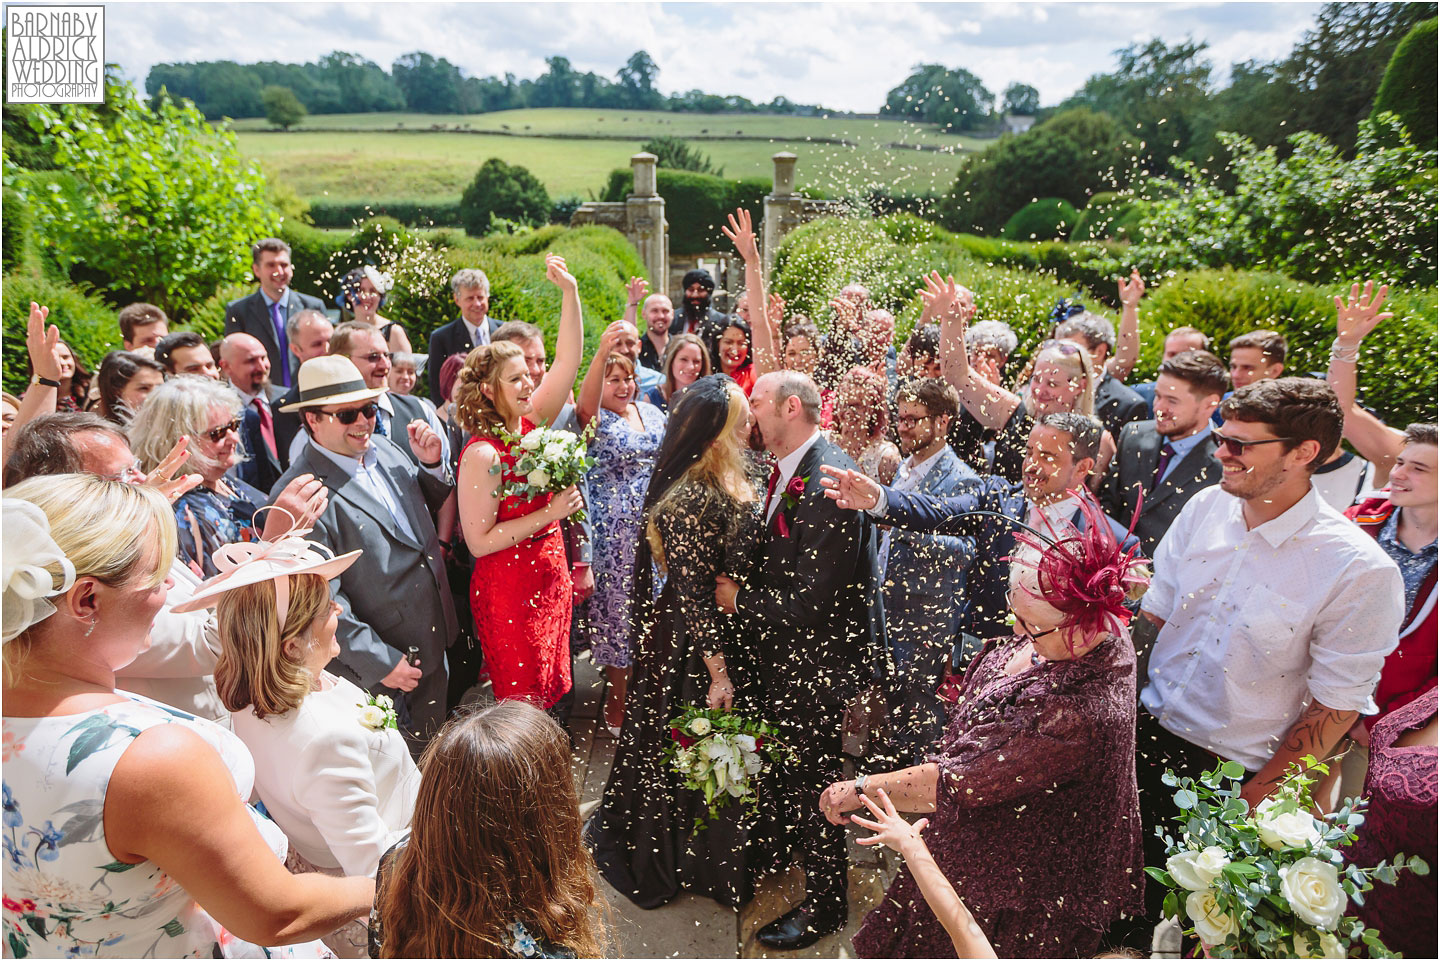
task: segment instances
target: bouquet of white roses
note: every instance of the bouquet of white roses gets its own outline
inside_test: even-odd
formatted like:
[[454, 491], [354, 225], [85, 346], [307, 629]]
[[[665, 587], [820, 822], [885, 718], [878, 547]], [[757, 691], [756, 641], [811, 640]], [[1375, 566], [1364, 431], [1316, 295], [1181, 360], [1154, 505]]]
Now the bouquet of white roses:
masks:
[[1425, 874], [1429, 868], [1421, 858], [1400, 855], [1371, 869], [1345, 863], [1339, 849], [1352, 843], [1364, 818], [1364, 799], [1347, 800], [1337, 813], [1318, 818], [1312, 815], [1310, 771], [1328, 774], [1328, 767], [1307, 755], [1303, 767], [1295, 764], [1276, 790], [1251, 813], [1238, 788], [1246, 773], [1241, 764], [1228, 760], [1196, 780], [1165, 773], [1163, 782], [1176, 788], [1176, 828], [1155, 827], [1167, 846], [1166, 868], [1145, 867], [1151, 879], [1169, 888], [1164, 903], [1165, 916], [1180, 918], [1183, 913], [1208, 954], [1215, 957], [1295, 958], [1346, 957], [1363, 942], [1371, 957], [1394, 957], [1379, 940], [1378, 932], [1344, 912], [1350, 900], [1360, 905], [1373, 880], [1394, 885], [1399, 869]]
[[[501, 484], [497, 497], [519, 496], [528, 498], [564, 490], [580, 482], [594, 462], [587, 452], [588, 443], [595, 433], [596, 417], [578, 434], [546, 427], [536, 427], [522, 437], [512, 435], [503, 427], [496, 427], [497, 436], [516, 452], [516, 463], [512, 472], [525, 480]], [[504, 465], [498, 463], [491, 467], [491, 474], [501, 474]], [[583, 522], [586, 513], [583, 508], [573, 516]]]
[[[772, 762], [781, 760], [792, 752], [778, 739], [776, 729], [765, 722], [746, 718], [730, 710], [691, 707], [670, 722], [671, 742], [666, 755], [686, 788], [702, 792], [706, 800], [708, 818], [713, 821], [719, 809], [733, 801], [753, 805], [756, 800], [751, 778], [768, 770]], [[697, 817], [694, 827], [696, 831], [705, 829], [705, 820]]]

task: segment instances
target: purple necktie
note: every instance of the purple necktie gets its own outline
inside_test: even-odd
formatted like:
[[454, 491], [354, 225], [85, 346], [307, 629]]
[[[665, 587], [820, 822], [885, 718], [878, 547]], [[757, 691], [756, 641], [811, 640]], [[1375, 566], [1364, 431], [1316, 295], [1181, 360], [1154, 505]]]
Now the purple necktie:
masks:
[[290, 386], [288, 343], [285, 330], [286, 324], [283, 302], [278, 301], [270, 306], [270, 310], [279, 349], [278, 379], [281, 385], [286, 387]]
[[1175, 452], [1173, 446], [1167, 441], [1162, 447], [1160, 453], [1156, 469], [1150, 487], [1151, 492], [1155, 490], [1163, 477], [1167, 466]]

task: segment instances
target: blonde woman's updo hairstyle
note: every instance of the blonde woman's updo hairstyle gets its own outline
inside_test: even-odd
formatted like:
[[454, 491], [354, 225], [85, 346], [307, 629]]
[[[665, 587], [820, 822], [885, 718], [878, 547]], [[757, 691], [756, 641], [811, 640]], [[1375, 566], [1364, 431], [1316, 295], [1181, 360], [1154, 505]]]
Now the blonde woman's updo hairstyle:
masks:
[[[46, 516], [53, 541], [73, 567], [75, 578], [91, 577], [111, 587], [133, 586], [138, 589], [154, 589], [167, 578], [177, 547], [177, 535], [173, 512], [165, 497], [153, 488], [106, 480], [86, 472], [35, 477], [6, 489], [5, 498], [25, 501], [38, 507]], [[31, 638], [28, 626], [4, 647], [4, 666], [7, 683], [28, 649]], [[51, 558], [42, 568], [51, 574], [55, 584], [63, 584], [66, 574], [58, 558]], [[3, 603], [8, 612], [22, 600], [7, 582]]]
[[501, 341], [472, 349], [456, 381], [452, 396], [457, 422], [463, 430], [476, 435], [492, 435], [496, 427], [504, 427], [505, 421], [497, 407], [494, 399], [482, 390], [482, 386], [489, 385], [492, 395], [499, 396], [501, 372], [509, 360], [518, 358], [523, 360], [523, 351], [519, 345], [508, 341]]
[[[275, 581], [269, 580], [237, 588], [220, 595], [217, 608], [217, 620], [222, 649], [214, 674], [217, 692], [228, 710], [232, 712], [252, 708], [257, 718], [282, 714], [299, 706], [311, 688], [314, 679], [302, 661], [316, 639], [308, 636], [312, 624], [328, 612], [331, 598], [327, 581], [316, 573], [292, 575], [285, 627], [279, 626], [276, 607]], [[285, 651], [285, 643], [294, 639], [301, 652], [293, 658]]]

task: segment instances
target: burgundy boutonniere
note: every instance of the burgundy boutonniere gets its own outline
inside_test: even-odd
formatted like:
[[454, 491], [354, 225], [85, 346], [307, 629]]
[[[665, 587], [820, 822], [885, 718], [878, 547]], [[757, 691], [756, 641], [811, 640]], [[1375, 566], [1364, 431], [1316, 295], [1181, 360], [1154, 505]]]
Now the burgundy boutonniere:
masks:
[[797, 504], [809, 479], [809, 474], [802, 477], [793, 477], [787, 484], [782, 494], [782, 507], [774, 513], [774, 523], [777, 531], [782, 538], [788, 538], [790, 534], [790, 525], [784, 514], [784, 510], [793, 509]]

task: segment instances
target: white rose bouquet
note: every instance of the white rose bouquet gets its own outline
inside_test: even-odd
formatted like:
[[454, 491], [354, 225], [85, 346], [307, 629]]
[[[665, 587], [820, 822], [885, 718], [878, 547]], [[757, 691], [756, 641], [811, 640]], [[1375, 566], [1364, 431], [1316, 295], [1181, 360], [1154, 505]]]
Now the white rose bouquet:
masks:
[[[704, 793], [709, 820], [716, 818], [719, 809], [734, 801], [753, 806], [756, 802], [752, 778], [769, 770], [771, 763], [789, 756], [792, 752], [778, 738], [776, 728], [762, 721], [747, 718], [731, 710], [691, 707], [670, 722], [671, 743], [665, 754], [673, 769], [681, 776], [684, 787]], [[707, 826], [704, 818], [697, 818], [693, 828], [699, 832]]]
[[[497, 436], [516, 452], [516, 463], [511, 472], [524, 479], [501, 484], [497, 497], [519, 496], [529, 498], [562, 491], [580, 482], [594, 462], [587, 454], [588, 443], [593, 437], [598, 418], [592, 420], [580, 434], [546, 427], [537, 427], [522, 437], [512, 435], [502, 427], [496, 427]], [[491, 474], [501, 474], [504, 465], [498, 463], [491, 467]], [[573, 516], [582, 521], [586, 514], [583, 508]]]
[[1165, 868], [1145, 867], [1152, 881], [1167, 886], [1164, 914], [1181, 919], [1212, 957], [1296, 958], [1347, 957], [1364, 945], [1370, 957], [1394, 957], [1379, 940], [1378, 932], [1345, 913], [1351, 900], [1360, 905], [1375, 881], [1394, 885], [1399, 869], [1428, 874], [1428, 865], [1419, 858], [1400, 855], [1371, 869], [1345, 863], [1339, 848], [1352, 844], [1364, 819], [1364, 799], [1347, 800], [1336, 814], [1314, 817], [1310, 789], [1316, 780], [1309, 773], [1328, 774], [1328, 767], [1308, 755], [1252, 813], [1239, 795], [1246, 771], [1238, 762], [1225, 761], [1196, 780], [1165, 772], [1164, 783], [1176, 788], [1175, 803], [1180, 810], [1174, 827], [1157, 826], [1156, 832], [1167, 844]]

